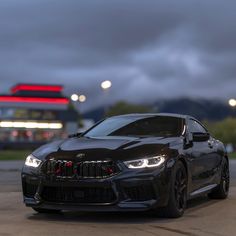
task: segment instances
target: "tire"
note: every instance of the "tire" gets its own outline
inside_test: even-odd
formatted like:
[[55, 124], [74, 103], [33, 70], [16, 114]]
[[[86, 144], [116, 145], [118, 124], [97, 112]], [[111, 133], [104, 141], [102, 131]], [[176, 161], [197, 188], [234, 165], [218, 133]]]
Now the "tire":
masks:
[[31, 208], [38, 213], [51, 214], [57, 214], [61, 213], [61, 210], [46, 209], [40, 208], [33, 208], [35, 207]]
[[178, 161], [175, 166], [173, 171], [173, 175], [171, 183], [170, 190], [169, 200], [167, 206], [163, 208], [155, 210], [160, 211], [160, 215], [163, 217], [170, 218], [177, 218], [182, 216], [183, 215], [186, 208], [187, 198], [187, 182], [188, 182], [186, 169], [181, 161]]
[[222, 162], [221, 171], [221, 179], [220, 183], [212, 192], [208, 194], [209, 198], [214, 199], [226, 199], [228, 196], [229, 191], [230, 177], [229, 170], [229, 166], [228, 162], [226, 158], [224, 158]]

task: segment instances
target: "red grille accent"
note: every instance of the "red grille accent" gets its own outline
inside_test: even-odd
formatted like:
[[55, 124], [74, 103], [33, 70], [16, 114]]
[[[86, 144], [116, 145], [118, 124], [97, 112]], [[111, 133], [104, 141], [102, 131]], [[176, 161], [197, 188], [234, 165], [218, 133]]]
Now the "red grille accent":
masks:
[[61, 160], [56, 160], [53, 159], [49, 160], [44, 164], [43, 169], [44, 173], [48, 176], [54, 176], [58, 178], [107, 178], [112, 176], [115, 175], [120, 172], [120, 170], [114, 161], [87, 161], [77, 162]]

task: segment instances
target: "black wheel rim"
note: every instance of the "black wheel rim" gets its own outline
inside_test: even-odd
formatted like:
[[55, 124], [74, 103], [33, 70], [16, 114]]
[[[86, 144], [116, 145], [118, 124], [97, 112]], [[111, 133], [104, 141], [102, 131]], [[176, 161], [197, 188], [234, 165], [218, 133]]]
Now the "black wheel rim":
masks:
[[229, 171], [228, 165], [226, 162], [223, 167], [222, 174], [222, 179], [223, 189], [225, 193], [228, 193], [229, 189], [229, 180], [230, 182]]
[[179, 169], [176, 174], [175, 185], [175, 197], [176, 205], [179, 211], [183, 211], [185, 209], [186, 203], [186, 195], [187, 183], [185, 171], [183, 169]]

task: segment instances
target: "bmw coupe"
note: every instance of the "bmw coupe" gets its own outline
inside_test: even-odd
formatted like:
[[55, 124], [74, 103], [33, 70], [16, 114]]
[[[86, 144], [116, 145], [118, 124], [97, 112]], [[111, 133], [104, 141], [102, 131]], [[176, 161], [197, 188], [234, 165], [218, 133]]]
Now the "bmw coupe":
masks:
[[151, 210], [167, 217], [181, 217], [186, 209], [187, 200], [206, 193], [210, 198], [225, 199], [229, 191], [229, 161], [223, 143], [211, 136], [207, 130], [199, 121], [192, 117], [184, 115], [161, 114], [133, 114], [111, 117], [100, 122], [87, 131], [81, 134], [76, 134], [64, 140], [54, 141], [39, 148], [27, 157], [22, 172], [22, 179], [24, 203], [39, 213], [53, 213], [65, 210], [88, 211], [144, 211]]

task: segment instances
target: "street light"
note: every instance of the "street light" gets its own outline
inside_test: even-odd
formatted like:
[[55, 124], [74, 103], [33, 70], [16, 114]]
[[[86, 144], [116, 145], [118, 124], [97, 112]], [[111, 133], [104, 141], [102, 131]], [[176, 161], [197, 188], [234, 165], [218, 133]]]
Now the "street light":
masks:
[[231, 107], [235, 107], [236, 105], [236, 99], [229, 99], [229, 101], [228, 102]]
[[79, 100], [79, 96], [76, 94], [72, 94], [71, 96], [71, 100], [75, 102]]
[[112, 85], [111, 81], [107, 80], [106, 80], [101, 83], [101, 87], [104, 91], [105, 90], [109, 89]]
[[83, 103], [84, 102], [88, 99], [87, 98], [86, 96], [82, 94], [80, 95], [76, 94], [72, 94], [71, 96], [71, 100], [75, 102], [79, 102]]
[[87, 98], [86, 97], [85, 95], [80, 95], [78, 98], [79, 102], [83, 103], [84, 102], [85, 102]]

